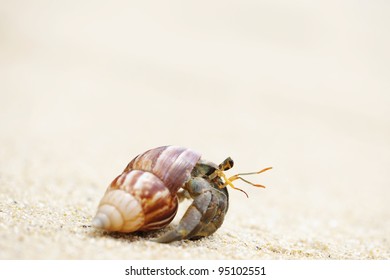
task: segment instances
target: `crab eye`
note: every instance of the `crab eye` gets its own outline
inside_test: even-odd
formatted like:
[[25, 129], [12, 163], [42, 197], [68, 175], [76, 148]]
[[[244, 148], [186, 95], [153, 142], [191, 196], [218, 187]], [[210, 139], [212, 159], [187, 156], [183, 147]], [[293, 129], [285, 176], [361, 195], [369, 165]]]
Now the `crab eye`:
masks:
[[219, 166], [219, 169], [223, 171], [224, 171], [228, 170], [232, 168], [234, 164], [233, 160], [229, 157], [223, 161]]

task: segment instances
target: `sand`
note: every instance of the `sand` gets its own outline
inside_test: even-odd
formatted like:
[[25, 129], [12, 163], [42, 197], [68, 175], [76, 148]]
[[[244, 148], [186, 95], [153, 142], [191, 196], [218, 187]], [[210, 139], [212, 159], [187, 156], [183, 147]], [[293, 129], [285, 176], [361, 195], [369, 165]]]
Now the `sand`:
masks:
[[[104, 3], [69, 1], [64, 4], [47, 1], [13, 1], [1, 3], [0, 46], [0, 259], [390, 259], [390, 174], [390, 103], [388, 71], [390, 42], [386, 32], [389, 25], [388, 6], [384, 4], [329, 2], [318, 4], [307, 2], [296, 5], [289, 2], [247, 2], [243, 4], [227, 4], [223, 1], [201, 4], [197, 2], [175, 3]], [[230, 207], [223, 226], [212, 236], [200, 240], [158, 244], [150, 240], [165, 231], [136, 234], [108, 234], [91, 228], [91, 220], [106, 188], [134, 156], [150, 148], [171, 144], [190, 147], [202, 153], [203, 158], [219, 163], [230, 155], [236, 162], [230, 174], [253, 171], [272, 165], [274, 169], [248, 179], [268, 187], [262, 190], [242, 183], [236, 184], [250, 194], [248, 199], [239, 191], [230, 190]], [[173, 225], [188, 206], [188, 202], [182, 205]]]

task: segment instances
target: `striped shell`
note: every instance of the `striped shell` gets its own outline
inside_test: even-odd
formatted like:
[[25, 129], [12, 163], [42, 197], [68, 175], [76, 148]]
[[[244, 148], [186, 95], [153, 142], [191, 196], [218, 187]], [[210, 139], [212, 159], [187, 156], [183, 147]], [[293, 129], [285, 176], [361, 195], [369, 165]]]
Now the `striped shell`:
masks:
[[118, 176], [109, 186], [98, 207], [97, 213], [92, 222], [93, 226], [106, 230], [124, 232], [144, 231], [162, 228], [167, 225], [172, 221], [176, 214], [178, 206], [177, 191], [190, 179], [192, 170], [200, 158], [200, 154], [190, 149], [174, 146], [165, 146], [153, 149], [139, 155], [130, 162], [121, 175]]

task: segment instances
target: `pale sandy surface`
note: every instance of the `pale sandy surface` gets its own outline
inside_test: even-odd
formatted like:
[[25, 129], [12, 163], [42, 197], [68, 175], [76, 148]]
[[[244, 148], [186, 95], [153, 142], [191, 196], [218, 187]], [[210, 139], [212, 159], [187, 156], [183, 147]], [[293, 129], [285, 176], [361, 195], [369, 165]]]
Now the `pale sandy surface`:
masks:
[[[364, 4], [353, 1], [324, 1], [322, 5], [306, 1], [255, 1], [226, 6], [225, 2], [152, 2], [78, 1], [0, 1], [0, 259], [390, 259], [390, 155], [389, 6], [385, 1]], [[238, 184], [249, 193], [249, 200], [239, 192], [231, 191], [230, 209], [222, 228], [213, 236], [196, 242], [186, 241], [164, 245], [147, 241], [156, 235], [105, 235], [90, 228], [90, 222], [105, 188], [133, 156], [147, 149], [166, 144], [189, 146], [201, 152], [204, 157], [218, 163], [228, 156], [235, 158], [236, 166], [230, 174], [273, 166], [274, 170], [250, 179], [269, 187], [264, 190]]]

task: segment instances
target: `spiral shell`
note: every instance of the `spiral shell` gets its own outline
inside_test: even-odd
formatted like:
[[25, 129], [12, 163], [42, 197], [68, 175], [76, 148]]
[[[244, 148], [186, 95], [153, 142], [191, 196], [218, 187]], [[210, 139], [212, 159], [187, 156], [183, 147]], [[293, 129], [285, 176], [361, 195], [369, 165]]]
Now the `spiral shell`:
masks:
[[111, 183], [99, 204], [97, 213], [92, 222], [95, 227], [110, 231], [128, 232], [143, 231], [162, 228], [170, 223], [176, 215], [178, 204], [176, 193], [190, 178], [192, 170], [200, 158], [200, 154], [190, 149], [174, 146], [165, 146], [149, 150], [133, 159], [127, 166], [121, 175], [120, 175]]

